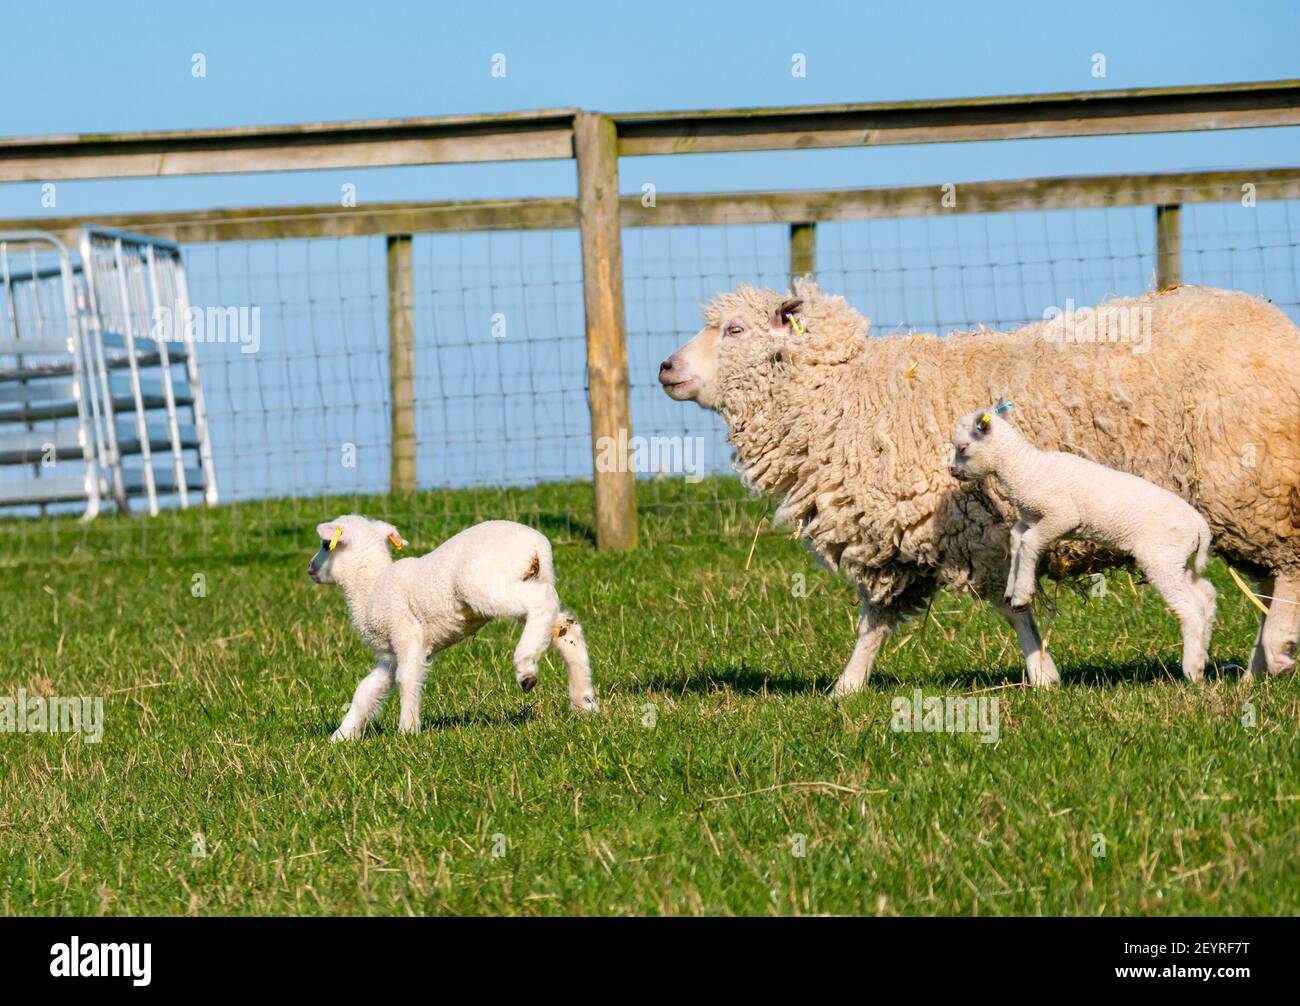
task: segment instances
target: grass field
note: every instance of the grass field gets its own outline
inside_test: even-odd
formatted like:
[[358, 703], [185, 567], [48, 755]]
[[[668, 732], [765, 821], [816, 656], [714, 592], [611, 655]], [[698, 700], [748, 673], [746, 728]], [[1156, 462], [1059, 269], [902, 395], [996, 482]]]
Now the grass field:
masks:
[[[1020, 652], [1002, 620], [966, 598], [941, 593], [929, 614], [888, 641], [866, 693], [835, 703], [825, 695], [852, 647], [855, 604], [849, 587], [817, 569], [799, 544], [777, 534], [752, 535], [764, 507], [718, 481], [712, 507], [675, 507], [653, 483], [644, 487], [643, 547], [633, 555], [596, 554], [570, 513], [589, 509], [590, 486], [362, 501], [368, 513], [394, 519], [422, 553], [471, 518], [518, 514], [565, 541], [555, 551], [561, 595], [586, 626], [603, 714], [586, 720], [569, 714], [559, 659], [549, 655], [537, 690], [521, 694], [509, 666], [517, 626], [497, 623], [434, 661], [418, 737], [397, 737], [391, 701], [374, 733], [353, 746], [327, 743], [368, 661], [336, 589], [306, 581], [315, 523], [353, 504], [273, 503], [131, 521], [106, 517], [89, 529], [60, 521], [0, 526], [5, 553], [0, 693], [105, 696], [105, 731], [98, 745], [72, 735], [0, 734], [0, 910], [6, 914], [483, 913], [1255, 914], [1300, 912], [1300, 685], [1295, 678], [1243, 684], [1230, 669], [1204, 687], [1178, 679], [1176, 626], [1152, 592], [1115, 573], [1103, 597], [1046, 585], [1049, 637], [1065, 686], [1049, 693], [1022, 689]], [[1001, 737], [891, 731], [891, 699], [923, 693], [997, 698]], [[1245, 662], [1256, 622], [1248, 603], [1216, 561], [1221, 614], [1212, 654], [1219, 665]], [[55, 561], [36, 552], [62, 541]]]

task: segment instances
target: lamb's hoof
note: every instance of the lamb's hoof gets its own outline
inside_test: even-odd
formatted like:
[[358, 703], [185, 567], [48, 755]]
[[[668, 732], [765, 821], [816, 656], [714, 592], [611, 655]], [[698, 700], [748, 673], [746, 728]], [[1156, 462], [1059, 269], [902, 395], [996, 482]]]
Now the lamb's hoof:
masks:
[[358, 734], [345, 732], [341, 727], [334, 731], [330, 738], [330, 743], [336, 743], [344, 741], [349, 741], [357, 739]]
[[399, 724], [398, 731], [399, 735], [403, 735], [408, 736], [420, 734], [420, 725], [418, 722], [414, 724]]
[[531, 692], [537, 684], [537, 677], [536, 673], [518, 676], [517, 680], [522, 690], [526, 693]]
[[599, 705], [594, 695], [587, 695], [577, 699], [571, 698], [571, 706], [574, 711], [583, 714], [595, 714], [599, 712]]
[[830, 697], [834, 699], [843, 698], [856, 693], [862, 689], [862, 683], [845, 682], [842, 678], [837, 680], [830, 692]]
[[1270, 675], [1279, 677], [1288, 675], [1294, 672], [1297, 666], [1296, 660], [1291, 657], [1284, 654], [1279, 654], [1270, 661], [1269, 671]]

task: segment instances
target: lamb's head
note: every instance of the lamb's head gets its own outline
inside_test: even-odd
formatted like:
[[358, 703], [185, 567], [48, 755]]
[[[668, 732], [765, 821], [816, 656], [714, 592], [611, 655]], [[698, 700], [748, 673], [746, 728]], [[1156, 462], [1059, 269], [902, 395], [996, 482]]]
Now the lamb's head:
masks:
[[730, 387], [738, 383], [748, 388], [769, 384], [778, 377], [780, 364], [802, 357], [811, 362], [841, 362], [855, 354], [870, 323], [841, 297], [822, 294], [812, 279], [796, 280], [794, 295], [743, 285], [717, 296], [703, 309], [707, 326], [660, 364], [659, 381], [671, 399], [695, 402], [704, 408], [723, 411]]
[[308, 576], [315, 583], [345, 583], [356, 571], [372, 568], [376, 563], [386, 564], [391, 561], [390, 544], [399, 549], [409, 544], [393, 525], [350, 513], [318, 525], [317, 532], [321, 541], [319, 549], [309, 564]]
[[953, 459], [950, 468], [951, 475], [958, 480], [976, 479], [997, 472], [1002, 450], [1014, 439], [1014, 427], [1000, 416], [1010, 405], [1004, 397], [997, 405], [969, 413], [958, 419], [953, 433]]

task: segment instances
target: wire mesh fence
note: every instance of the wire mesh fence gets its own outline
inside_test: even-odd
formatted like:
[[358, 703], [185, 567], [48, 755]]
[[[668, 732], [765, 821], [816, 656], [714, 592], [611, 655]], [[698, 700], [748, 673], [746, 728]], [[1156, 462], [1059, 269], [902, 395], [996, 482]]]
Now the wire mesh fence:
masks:
[[[106, 537], [147, 550], [182, 528], [199, 544], [211, 535], [240, 535], [250, 550], [302, 550], [291, 530], [345, 509], [370, 510], [397, 521], [458, 526], [492, 515], [531, 520], [561, 541], [591, 539], [592, 448], [587, 404], [581, 249], [577, 230], [414, 234], [409, 279], [415, 355], [416, 493], [389, 495], [392, 446], [389, 352], [390, 266], [383, 237], [227, 242], [184, 246], [194, 304], [250, 308], [250, 327], [236, 339], [195, 345], [203, 375], [213, 459], [224, 506], [217, 510], [131, 521], [113, 517], [82, 526], [68, 520], [7, 518], [0, 525], [11, 558], [88, 550]], [[872, 334], [1012, 327], [1041, 319], [1047, 307], [1087, 306], [1154, 288], [1159, 265], [1152, 206], [941, 214], [818, 223], [814, 275], [872, 319]], [[643, 518], [662, 537], [705, 530], [748, 534], [762, 510], [732, 480], [724, 427], [714, 414], [667, 399], [657, 381], [658, 362], [700, 327], [700, 306], [718, 291], [743, 282], [784, 289], [791, 279], [790, 227], [784, 223], [624, 228], [623, 245], [632, 435], [689, 443], [686, 465], [636, 471]], [[1300, 322], [1299, 206], [1261, 190], [1257, 199], [1187, 204], [1181, 214], [1181, 281], [1243, 290], [1268, 297]]]

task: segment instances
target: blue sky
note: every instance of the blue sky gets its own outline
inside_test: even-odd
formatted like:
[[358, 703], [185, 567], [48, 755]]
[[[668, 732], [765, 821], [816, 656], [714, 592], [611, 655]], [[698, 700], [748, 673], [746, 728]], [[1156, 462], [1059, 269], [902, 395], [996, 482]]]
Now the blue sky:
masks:
[[[1300, 5], [1292, 2], [1182, 3], [787, 3], [448, 3], [84, 2], [8, 4], [0, 37], [0, 83], [7, 98], [0, 116], [0, 133], [8, 135], [197, 127], [495, 111], [562, 106], [621, 111], [908, 99], [1261, 80], [1300, 76]], [[1285, 164], [1296, 155], [1297, 132], [1270, 130], [1215, 137], [1116, 138], [953, 147], [953, 157], [936, 158], [932, 147], [785, 154], [697, 156], [625, 162], [625, 189], [647, 174], [664, 190], [880, 184], [1155, 168]], [[153, 208], [334, 200], [338, 173], [64, 186], [62, 209], [85, 213], [123, 205]], [[367, 173], [361, 195], [369, 199], [561, 194], [572, 190], [572, 165], [545, 163], [390, 170]], [[0, 186], [0, 212], [13, 215], [38, 206], [36, 186]], [[807, 55], [807, 77], [792, 78], [789, 59], [796, 50]], [[490, 58], [497, 51], [508, 57], [505, 79], [490, 76]], [[207, 56], [207, 77], [190, 76], [193, 52]], [[1091, 56], [1105, 53], [1107, 77], [1093, 78]]]
[[[804, 104], [1089, 90], [1300, 77], [1300, 3], [1205, 3], [688, 3], [169, 3], [9, 4], [0, 23], [1, 135], [143, 130], [501, 111], [566, 106], [613, 111]], [[206, 345], [201, 352], [226, 494], [381, 488], [387, 469], [382, 239], [353, 239], [186, 248], [196, 300], [263, 306], [263, 350], [255, 359]], [[523, 481], [579, 476], [587, 469], [580, 272], [575, 234], [416, 238], [420, 480], [427, 484]], [[822, 225], [818, 272], [885, 328], [1015, 322], [1071, 297], [1080, 304], [1145, 288], [1152, 265], [1148, 209]], [[1300, 152], [1300, 128], [1218, 133], [624, 159], [620, 186], [629, 193], [652, 181], [660, 192], [924, 184], [1052, 175], [1294, 165]], [[635, 432], [706, 435], [711, 470], [728, 467], [716, 420], [663, 398], [654, 384], [654, 364], [696, 326], [700, 301], [740, 279], [783, 284], [785, 245], [781, 227], [629, 232], [625, 249]], [[573, 194], [572, 162], [523, 163], [59, 184], [57, 207], [42, 208], [40, 183], [0, 185], [0, 217], [337, 202], [341, 183], [355, 183], [361, 201]], [[1251, 216], [1213, 205], [1185, 212], [1187, 279], [1257, 290], [1296, 310], [1298, 208], [1292, 204], [1263, 205]], [[512, 318], [511, 337], [493, 343], [487, 319], [499, 311]], [[356, 470], [334, 464], [340, 441], [362, 447]], [[806, 78], [789, 72], [795, 51], [806, 54]], [[492, 77], [491, 58], [506, 54], [506, 78]], [[195, 52], [206, 58], [206, 77], [190, 75]], [[1092, 76], [1094, 53], [1105, 55], [1106, 78]]]

